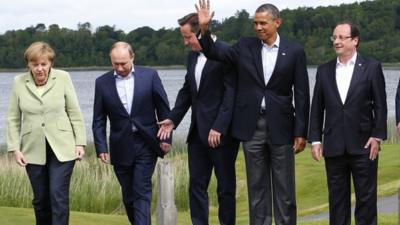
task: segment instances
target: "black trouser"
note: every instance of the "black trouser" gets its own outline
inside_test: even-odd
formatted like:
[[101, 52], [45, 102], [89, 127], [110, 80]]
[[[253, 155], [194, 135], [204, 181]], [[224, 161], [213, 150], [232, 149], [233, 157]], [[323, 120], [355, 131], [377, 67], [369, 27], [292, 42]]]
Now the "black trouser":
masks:
[[129, 221], [133, 225], [151, 225], [151, 205], [152, 185], [151, 180], [157, 160], [157, 155], [140, 135], [137, 132], [128, 138], [134, 138], [134, 145], [132, 146], [132, 150], [135, 154], [134, 155], [135, 159], [132, 165], [118, 165], [114, 164], [114, 170], [121, 187], [123, 200]]
[[213, 168], [217, 181], [217, 192], [219, 207], [218, 214], [220, 225], [235, 225], [236, 209], [236, 201], [235, 197], [236, 191], [236, 184], [235, 163], [238, 151], [238, 141], [233, 141], [226, 144], [215, 149], [204, 145], [201, 141], [197, 131], [194, 131], [189, 140], [188, 147], [188, 159], [190, 180], [189, 187], [189, 197], [191, 218], [193, 225], [208, 225], [209, 209], [208, 195], [207, 191]]
[[345, 154], [345, 155], [334, 157], [326, 157], [325, 162], [329, 194], [330, 225], [349, 225], [351, 222], [351, 177], [353, 177], [354, 189], [356, 198], [355, 215], [355, 220], [357, 225], [377, 225], [377, 173], [378, 157], [373, 162], [369, 158], [369, 154], [357, 155], [351, 155]]
[[46, 140], [46, 165], [27, 164], [26, 169], [32, 188], [34, 197], [32, 201], [36, 218], [36, 225], [68, 225], [69, 221], [69, 194], [70, 180], [75, 162], [75, 160], [65, 162], [61, 162], [57, 159]]

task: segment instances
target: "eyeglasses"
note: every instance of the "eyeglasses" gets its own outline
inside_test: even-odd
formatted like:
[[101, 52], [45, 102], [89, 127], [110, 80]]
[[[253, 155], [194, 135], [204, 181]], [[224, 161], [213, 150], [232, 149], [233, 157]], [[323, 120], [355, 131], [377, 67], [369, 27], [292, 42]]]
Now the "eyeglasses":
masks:
[[340, 36], [331, 36], [330, 39], [333, 43], [336, 39], [340, 39], [338, 40], [343, 41], [349, 38], [353, 38], [350, 36], [342, 36], [338, 35]]

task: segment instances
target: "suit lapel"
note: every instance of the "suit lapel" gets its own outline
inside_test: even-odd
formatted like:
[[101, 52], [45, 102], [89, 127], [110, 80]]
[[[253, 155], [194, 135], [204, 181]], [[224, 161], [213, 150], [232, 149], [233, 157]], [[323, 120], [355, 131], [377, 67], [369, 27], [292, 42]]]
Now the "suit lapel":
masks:
[[268, 85], [274, 81], [277, 77], [276, 72], [274, 71], [278, 71], [280, 70], [276, 68], [278, 68], [282, 65], [284, 65], [285, 59], [285, 58], [287, 54], [286, 49], [287, 51], [287, 44], [284, 40], [283, 38], [280, 38], [279, 48], [278, 50], [277, 57], [276, 61], [275, 66], [272, 73], [270, 78], [267, 84]]
[[[193, 96], [197, 96], [198, 92], [197, 88], [197, 84], [195, 74], [195, 70], [197, 62], [198, 54], [197, 54], [194, 52], [192, 52], [190, 56], [190, 61], [189, 69], [188, 74], [189, 72], [189, 80], [192, 93], [196, 94]], [[204, 72], [204, 67], [203, 70]], [[201, 80], [200, 83], [201, 85]], [[199, 86], [200, 88], [200, 85]]]
[[329, 82], [333, 86], [332, 88], [335, 96], [340, 103], [341, 104], [343, 105], [345, 103], [343, 103], [341, 98], [340, 95], [337, 83], [336, 74], [336, 62], [337, 64], [336, 58], [334, 61], [333, 59], [329, 65], [328, 71], [327, 71]]
[[142, 86], [143, 73], [140, 69], [140, 68], [135, 67], [135, 70], [133, 74], [134, 78], [134, 84], [133, 97], [131, 107], [131, 115], [134, 115], [135, 105], [139, 103], [140, 93], [142, 93], [143, 84]]
[[116, 78], [114, 76], [114, 71], [111, 71], [109, 76], [108, 77], [108, 81], [107, 83], [110, 87], [110, 92], [112, 101], [116, 101], [114, 99], [117, 101], [120, 109], [121, 110], [127, 114], [129, 115], [129, 114], [123, 105], [123, 104], [119, 96], [116, 86]]
[[56, 76], [57, 78], [56, 74], [54, 74], [52, 69], [51, 69], [46, 85], [42, 95], [45, 95], [49, 90], [53, 88], [56, 82]]
[[263, 70], [262, 61], [262, 54], [261, 56], [262, 44], [261, 42], [258, 38], [257, 41], [254, 42], [251, 48], [251, 50], [256, 68], [258, 76], [254, 78], [256, 78], [262, 86], [265, 86], [264, 74]]
[[346, 98], [345, 103], [348, 102], [349, 98], [350, 98], [352, 93], [353, 93], [357, 86], [357, 83], [361, 80], [362, 76], [364, 73], [365, 66], [364, 65], [364, 61], [362, 57], [359, 56], [361, 55], [357, 55], [357, 58], [355, 63], [353, 72], [349, 88]]
[[209, 69], [210, 71], [210, 66], [212, 62], [209, 61], [211, 60], [207, 60], [202, 71], [201, 77], [200, 80], [200, 84], [197, 92], [199, 93], [202, 88], [206, 75], [207, 76]]
[[27, 89], [31, 92], [32, 95], [36, 97], [39, 101], [42, 101], [41, 96], [39, 96], [39, 94], [37, 90], [37, 88], [34, 81], [32, 76], [30, 72], [29, 71], [26, 75], [26, 81], [25, 79]]

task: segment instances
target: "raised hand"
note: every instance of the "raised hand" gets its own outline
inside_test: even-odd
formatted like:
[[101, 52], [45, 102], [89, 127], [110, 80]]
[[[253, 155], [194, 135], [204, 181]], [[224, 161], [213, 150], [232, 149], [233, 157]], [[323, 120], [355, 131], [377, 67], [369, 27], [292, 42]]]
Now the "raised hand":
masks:
[[208, 27], [214, 15], [214, 10], [210, 15], [210, 1], [208, 0], [199, 0], [199, 5], [195, 4], [195, 7], [198, 14], [199, 25], [202, 33], [209, 29], [208, 28]]
[[172, 130], [173, 130], [174, 126], [173, 121], [169, 119], [166, 119], [158, 123], [159, 127], [160, 125], [157, 135], [157, 137], [162, 141], [170, 138]]

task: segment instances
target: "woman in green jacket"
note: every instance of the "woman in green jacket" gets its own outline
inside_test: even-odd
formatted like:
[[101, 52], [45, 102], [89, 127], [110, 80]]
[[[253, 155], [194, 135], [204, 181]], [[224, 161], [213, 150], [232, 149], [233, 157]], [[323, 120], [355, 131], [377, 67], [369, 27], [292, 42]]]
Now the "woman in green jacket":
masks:
[[46, 42], [34, 42], [27, 48], [24, 55], [29, 71], [15, 77], [7, 114], [7, 143], [8, 151], [13, 152], [16, 160], [20, 166], [25, 167], [32, 187], [34, 197], [33, 202], [37, 225], [67, 225], [69, 218], [69, 186], [71, 176], [76, 159], [82, 159], [85, 153], [86, 137], [84, 122], [72, 82], [68, 73], [64, 71], [52, 68], [55, 56], [53, 49]]

